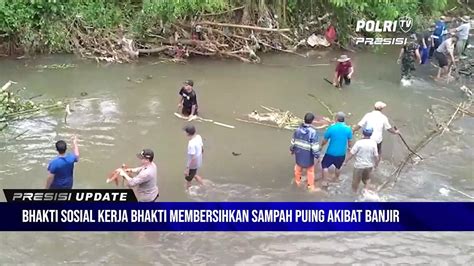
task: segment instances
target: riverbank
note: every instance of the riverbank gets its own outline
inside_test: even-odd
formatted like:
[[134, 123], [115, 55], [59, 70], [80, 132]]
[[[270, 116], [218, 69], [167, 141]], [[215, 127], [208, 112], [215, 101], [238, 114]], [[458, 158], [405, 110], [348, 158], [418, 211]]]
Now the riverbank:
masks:
[[[168, 0], [133, 0], [116, 2], [91, 0], [79, 1], [23, 1], [1, 2], [0, 25], [0, 54], [18, 56], [39, 53], [75, 53], [83, 57], [105, 62], [132, 62], [140, 56], [157, 55], [165, 60], [180, 61], [190, 56], [223, 57], [236, 59], [247, 62], [259, 62], [261, 52], [274, 51], [301, 55], [296, 51], [300, 48], [317, 46], [326, 47], [331, 44], [323, 36], [330, 25], [334, 25], [338, 40], [330, 45], [336, 48], [355, 49], [351, 44], [351, 40], [355, 35], [355, 24], [358, 19], [394, 20], [403, 15], [412, 16], [415, 27], [421, 26], [433, 16], [438, 15], [455, 1], [437, 1], [426, 3], [417, 0], [395, 1], [348, 1], [342, 0], [308, 1], [286, 0], [271, 1], [267, 0], [250, 0], [240, 1], [218, 0], [207, 1], [195, 0], [176, 1]], [[375, 37], [368, 32], [363, 35]]]

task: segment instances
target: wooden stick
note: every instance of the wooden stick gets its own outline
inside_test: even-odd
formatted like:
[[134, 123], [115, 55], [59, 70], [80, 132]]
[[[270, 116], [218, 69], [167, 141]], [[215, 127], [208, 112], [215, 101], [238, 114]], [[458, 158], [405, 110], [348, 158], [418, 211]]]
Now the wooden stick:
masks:
[[255, 124], [269, 127], [274, 128], [280, 129], [293, 130], [288, 128], [285, 127], [281, 128], [275, 125], [272, 125], [263, 123], [256, 121], [240, 119], [241, 118], [236, 118], [236, 120], [241, 122]]
[[17, 82], [11, 81], [11, 80], [9, 81], [5, 84], [4, 84], [0, 90], [0, 93], [5, 91], [6, 90], [13, 84], [17, 84]]
[[445, 185], [442, 185], [445, 187], [449, 189], [457, 192], [471, 199], [474, 199], [474, 197], [467, 194], [461, 191], [449, 186]]
[[[454, 107], [457, 107], [457, 104], [450, 101], [445, 100], [437, 98], [430, 96], [428, 97], [431, 99], [436, 100], [440, 102], [442, 102]], [[474, 112], [470, 111], [463, 107], [462, 108], [461, 106], [460, 111], [470, 116], [474, 116]]]
[[443, 134], [449, 127], [449, 126], [453, 120], [454, 118], [457, 114], [462, 104], [462, 103], [463, 102], [459, 103], [458, 107], [455, 112], [454, 112], [452, 116], [446, 125], [441, 133], [442, 136]]
[[15, 136], [14, 138], [10, 139], [11, 140], [15, 140], [29, 131], [30, 130], [26, 130], [21, 133]]
[[309, 96], [317, 100], [322, 106], [326, 108], [326, 109], [329, 113], [332, 116], [336, 115], [335, 114], [329, 107], [328, 105], [324, 103], [324, 102], [314, 95], [310, 93], [308, 93], [308, 97]]
[[233, 129], [236, 127], [234, 126], [218, 122], [214, 122], [216, 121], [212, 122], [217, 125], [218, 125], [229, 128]]

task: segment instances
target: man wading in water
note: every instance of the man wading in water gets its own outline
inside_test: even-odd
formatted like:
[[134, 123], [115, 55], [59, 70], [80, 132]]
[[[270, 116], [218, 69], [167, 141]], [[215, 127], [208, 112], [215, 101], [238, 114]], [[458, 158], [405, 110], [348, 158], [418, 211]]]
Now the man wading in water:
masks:
[[410, 38], [410, 42], [403, 46], [400, 52], [399, 57], [397, 61], [397, 65], [401, 63], [401, 74], [402, 84], [405, 80], [410, 81], [412, 77], [412, 72], [416, 70], [415, 65], [415, 59], [421, 65], [421, 59], [417, 44], [415, 42], [414, 34]]
[[341, 55], [339, 59], [337, 59], [338, 63], [335, 72], [333, 81], [333, 85], [336, 87], [342, 88], [343, 84], [344, 83], [349, 86], [351, 82], [351, 78], [354, 71], [354, 69], [351, 62], [349, 57], [346, 55]]
[[73, 153], [66, 154], [67, 146], [66, 142], [62, 140], [57, 141], [55, 145], [58, 155], [58, 156], [49, 162], [48, 169], [48, 176], [46, 184], [46, 189], [72, 189], [73, 185], [73, 180], [74, 164], [79, 161], [79, 149], [77, 143], [77, 138], [75, 135], [73, 138]]
[[202, 139], [200, 135], [196, 134], [196, 128], [192, 125], [187, 125], [184, 129], [189, 140], [187, 150], [187, 161], [186, 168], [184, 173], [186, 182], [186, 190], [191, 186], [191, 181], [195, 178], [200, 185], [204, 185], [202, 177], [197, 175], [198, 169], [202, 166], [203, 144]]
[[383, 131], [386, 130], [393, 134], [400, 134], [399, 130], [393, 129], [390, 124], [387, 117], [381, 112], [386, 106], [386, 104], [378, 100], [374, 105], [375, 110], [366, 114], [358, 124], [354, 126], [353, 131], [357, 131], [361, 128], [372, 128], [373, 130], [371, 137], [372, 140], [376, 141], [377, 145], [378, 155], [379, 153], [378, 161], [382, 160], [381, 159], [382, 146], [383, 136]]
[[307, 113], [304, 118], [304, 123], [299, 126], [294, 133], [291, 142], [290, 150], [291, 154], [295, 156], [294, 179], [297, 186], [301, 186], [301, 178], [303, 170], [306, 169], [307, 179], [307, 187], [309, 191], [315, 191], [314, 181], [315, 177], [315, 159], [319, 160], [320, 152], [318, 135], [316, 130], [311, 126], [315, 118], [315, 116], [311, 113]]
[[335, 178], [332, 180], [338, 182], [341, 171], [341, 168], [345, 160], [345, 157], [348, 150], [352, 145], [352, 138], [353, 136], [351, 128], [345, 123], [345, 114], [342, 112], [338, 112], [336, 115], [336, 123], [330, 126], [326, 131], [324, 135], [324, 138], [320, 146], [323, 147], [329, 142], [329, 144], [321, 164], [323, 169], [322, 177], [323, 181], [323, 186], [327, 186], [327, 180], [329, 169], [333, 164], [335, 167]]
[[358, 191], [359, 184], [362, 180], [366, 188], [368, 187], [373, 170], [374, 167], [377, 167], [378, 163], [378, 157], [377, 144], [374, 140], [370, 139], [373, 132], [373, 128], [364, 128], [362, 132], [364, 137], [363, 139], [357, 141], [352, 148], [344, 164], [345, 165], [355, 156], [355, 161], [354, 165], [352, 187], [353, 193]]
[[[116, 169], [119, 173], [126, 181], [128, 185], [133, 189], [136, 196], [139, 202], [155, 202], [159, 196], [159, 192], [157, 184], [157, 165], [153, 162], [154, 156], [154, 152], [149, 149], [143, 149], [137, 156], [141, 163], [141, 167], [127, 169], [126, 171], [122, 168]], [[127, 172], [130, 172], [137, 175], [133, 178], [128, 175]]]
[[455, 45], [459, 38], [455, 35], [442, 42], [440, 46], [435, 50], [434, 55], [438, 62], [439, 68], [437, 76], [434, 80], [439, 80], [443, 76], [450, 77], [451, 68], [455, 65], [454, 50]]
[[198, 115], [198, 110], [197, 97], [195, 92], [193, 89], [193, 84], [194, 84], [192, 80], [188, 80], [184, 82], [184, 87], [181, 88], [179, 92], [180, 97], [178, 105], [178, 108], [181, 108], [181, 112], [183, 116], [189, 117], [190, 121], [193, 117]]

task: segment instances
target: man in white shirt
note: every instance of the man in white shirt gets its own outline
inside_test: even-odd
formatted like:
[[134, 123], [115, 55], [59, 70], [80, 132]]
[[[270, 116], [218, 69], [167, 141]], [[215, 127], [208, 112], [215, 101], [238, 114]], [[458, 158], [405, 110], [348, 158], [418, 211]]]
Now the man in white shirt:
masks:
[[203, 178], [197, 175], [197, 171], [202, 165], [203, 144], [202, 139], [200, 135], [196, 134], [196, 128], [192, 125], [187, 125], [184, 129], [189, 139], [187, 150], [187, 163], [185, 172], [186, 188], [187, 190], [191, 185], [191, 181], [195, 178], [201, 186], [203, 184]]
[[461, 18], [462, 24], [455, 29], [457, 35], [459, 39], [456, 44], [457, 52], [458, 52], [458, 56], [465, 55], [464, 53], [467, 46], [467, 42], [469, 38], [469, 34], [471, 26], [470, 20], [470, 16], [465, 16]]
[[442, 42], [442, 44], [436, 49], [434, 53], [434, 57], [437, 59], [439, 67], [440, 67], [437, 75], [436, 79], [440, 79], [442, 74], [448, 76], [449, 76], [451, 68], [455, 65], [454, 51], [454, 47], [457, 42], [459, 38], [457, 35], [455, 35], [450, 38], [449, 38]]
[[[383, 136], [383, 131], [387, 130], [388, 131], [393, 134], [400, 134], [399, 130], [393, 129], [389, 122], [387, 117], [381, 112], [387, 105], [383, 102], [379, 101], [374, 104], [375, 110], [364, 115], [362, 119], [358, 124], [353, 127], [353, 132], [357, 131], [361, 128], [372, 128], [373, 132], [370, 138], [375, 141], [377, 145], [378, 154], [381, 155]], [[380, 161], [381, 156], [377, 159]]]
[[377, 143], [370, 138], [373, 133], [373, 129], [368, 127], [363, 129], [363, 134], [364, 138], [356, 142], [350, 151], [349, 155], [346, 160], [344, 164], [351, 160], [351, 158], [355, 156], [355, 159], [353, 175], [352, 188], [354, 192], [357, 192], [359, 184], [362, 180], [366, 188], [369, 183], [372, 173], [374, 167], [377, 167], [379, 161], [378, 159], [379, 155], [377, 149]]

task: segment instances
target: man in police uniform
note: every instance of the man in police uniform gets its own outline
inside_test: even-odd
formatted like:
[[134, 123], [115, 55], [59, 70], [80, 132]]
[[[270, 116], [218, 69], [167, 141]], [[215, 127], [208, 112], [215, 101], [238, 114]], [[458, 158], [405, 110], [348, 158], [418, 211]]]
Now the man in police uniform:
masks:
[[420, 65], [421, 63], [421, 59], [420, 54], [418, 48], [418, 44], [416, 44], [416, 37], [412, 34], [408, 43], [402, 47], [397, 63], [400, 64], [401, 62], [401, 76], [402, 80], [410, 80], [412, 76], [411, 73], [416, 69], [415, 66], [415, 61], [416, 59]]

